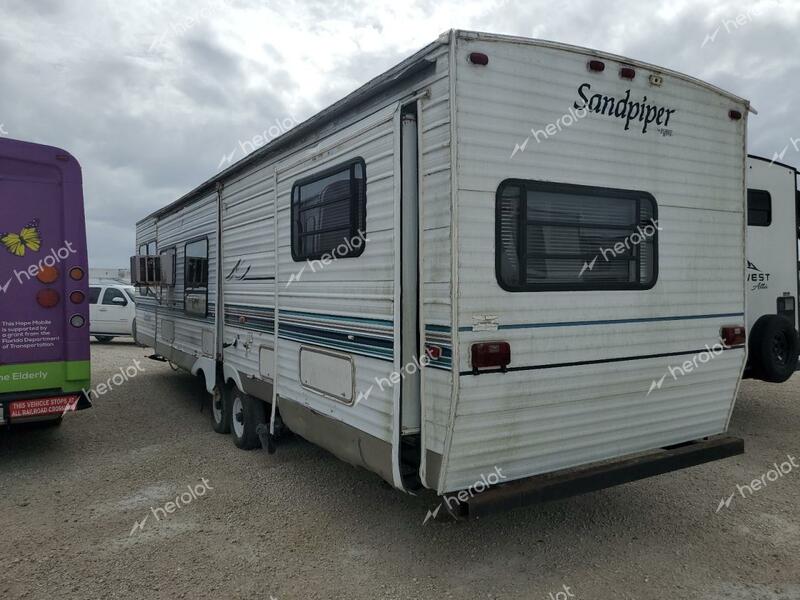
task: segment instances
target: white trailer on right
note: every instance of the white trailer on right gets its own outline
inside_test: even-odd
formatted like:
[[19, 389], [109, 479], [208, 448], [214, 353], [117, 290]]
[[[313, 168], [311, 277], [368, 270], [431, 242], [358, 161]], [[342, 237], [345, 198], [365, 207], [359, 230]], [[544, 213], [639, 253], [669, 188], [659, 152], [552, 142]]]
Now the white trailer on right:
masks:
[[793, 167], [748, 154], [746, 179], [747, 187], [747, 209], [746, 280], [747, 300], [746, 317], [749, 345], [748, 361], [745, 373], [746, 377], [777, 383], [785, 382], [797, 369], [800, 340], [798, 336], [798, 240], [800, 232], [800, 195], [797, 190], [797, 170]]

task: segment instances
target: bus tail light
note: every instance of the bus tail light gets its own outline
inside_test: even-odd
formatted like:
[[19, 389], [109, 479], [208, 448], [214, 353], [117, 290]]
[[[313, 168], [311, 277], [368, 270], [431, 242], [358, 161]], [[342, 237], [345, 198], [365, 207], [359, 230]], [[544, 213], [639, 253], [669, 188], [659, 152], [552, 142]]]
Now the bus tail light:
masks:
[[59, 273], [55, 267], [49, 266], [45, 266], [39, 270], [36, 277], [41, 283], [48, 284], [54, 283], [58, 278]]
[[476, 343], [471, 346], [471, 356], [473, 373], [477, 374], [480, 369], [498, 368], [504, 371], [511, 361], [511, 351], [509, 342], [497, 341], [495, 342], [486, 342]]
[[51, 308], [57, 305], [60, 300], [60, 296], [58, 292], [51, 288], [46, 288], [39, 291], [36, 296], [37, 303], [44, 308]]
[[69, 274], [70, 278], [76, 281], [83, 279], [84, 275], [83, 269], [79, 267], [74, 267], [70, 269]]

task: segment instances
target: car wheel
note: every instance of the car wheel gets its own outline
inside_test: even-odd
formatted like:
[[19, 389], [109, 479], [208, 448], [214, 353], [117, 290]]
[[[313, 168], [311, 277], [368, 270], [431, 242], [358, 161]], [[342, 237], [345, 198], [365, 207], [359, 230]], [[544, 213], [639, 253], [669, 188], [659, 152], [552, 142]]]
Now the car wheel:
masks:
[[217, 385], [211, 395], [211, 413], [213, 428], [215, 432], [222, 434], [230, 433], [231, 426], [230, 392], [219, 385]]
[[760, 318], [753, 327], [750, 335], [749, 346], [749, 358], [753, 372], [756, 378], [769, 382], [781, 383], [789, 379], [797, 368], [798, 356], [800, 349], [800, 340], [797, 332], [789, 320], [779, 315], [765, 315]]
[[230, 412], [231, 416], [231, 433], [235, 444], [239, 449], [249, 450], [261, 447], [257, 431], [257, 426], [266, 422], [266, 404], [260, 400], [246, 394], [234, 387], [231, 392]]

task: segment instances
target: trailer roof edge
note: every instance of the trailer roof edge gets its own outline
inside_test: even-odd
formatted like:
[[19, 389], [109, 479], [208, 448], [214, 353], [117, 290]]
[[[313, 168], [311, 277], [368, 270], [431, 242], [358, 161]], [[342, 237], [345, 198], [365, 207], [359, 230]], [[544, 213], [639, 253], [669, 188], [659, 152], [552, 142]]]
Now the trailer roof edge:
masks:
[[214, 191], [218, 182], [225, 180], [302, 137], [314, 129], [328, 123], [341, 114], [368, 100], [387, 88], [417, 73], [431, 64], [427, 56], [438, 47], [449, 44], [450, 35], [463, 39], [472, 39], [533, 45], [586, 54], [633, 65], [677, 77], [720, 94], [751, 109], [749, 101], [701, 80], [679, 72], [611, 53], [563, 43], [517, 36], [455, 29], [444, 32], [434, 41], [388, 70], [374, 78], [339, 100], [225, 169], [217, 173], [176, 200], [137, 221], [137, 225], [173, 212], [203, 195]]
[[214, 191], [217, 183], [227, 179], [269, 155], [274, 153], [301, 138], [311, 131], [328, 123], [343, 113], [361, 104], [390, 87], [418, 73], [433, 63], [426, 57], [438, 47], [447, 44], [447, 40], [441, 37], [388, 70], [369, 81], [338, 101], [317, 113], [220, 172], [216, 173], [212, 177], [171, 203], [151, 213], [137, 221], [137, 225], [150, 219], [159, 217], [177, 210], [197, 197]]

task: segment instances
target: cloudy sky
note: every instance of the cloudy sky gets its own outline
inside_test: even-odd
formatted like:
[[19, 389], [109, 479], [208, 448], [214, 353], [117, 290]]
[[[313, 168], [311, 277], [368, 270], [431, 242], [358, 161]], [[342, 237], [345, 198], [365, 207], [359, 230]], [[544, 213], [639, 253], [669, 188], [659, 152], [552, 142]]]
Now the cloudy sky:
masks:
[[306, 119], [453, 27], [548, 39], [617, 53], [696, 76], [751, 100], [759, 114], [750, 118], [749, 151], [768, 156], [783, 152], [783, 161], [800, 167], [800, 112], [793, 102], [800, 100], [800, 0], [760, 0], [755, 2], [679, 0], [565, 0], [352, 1], [190, 0], [0, 0], [0, 135], [63, 147], [75, 155], [83, 165], [91, 266], [123, 268], [134, 249], [134, 223], [187, 191], [244, 154], [240, 142]]

